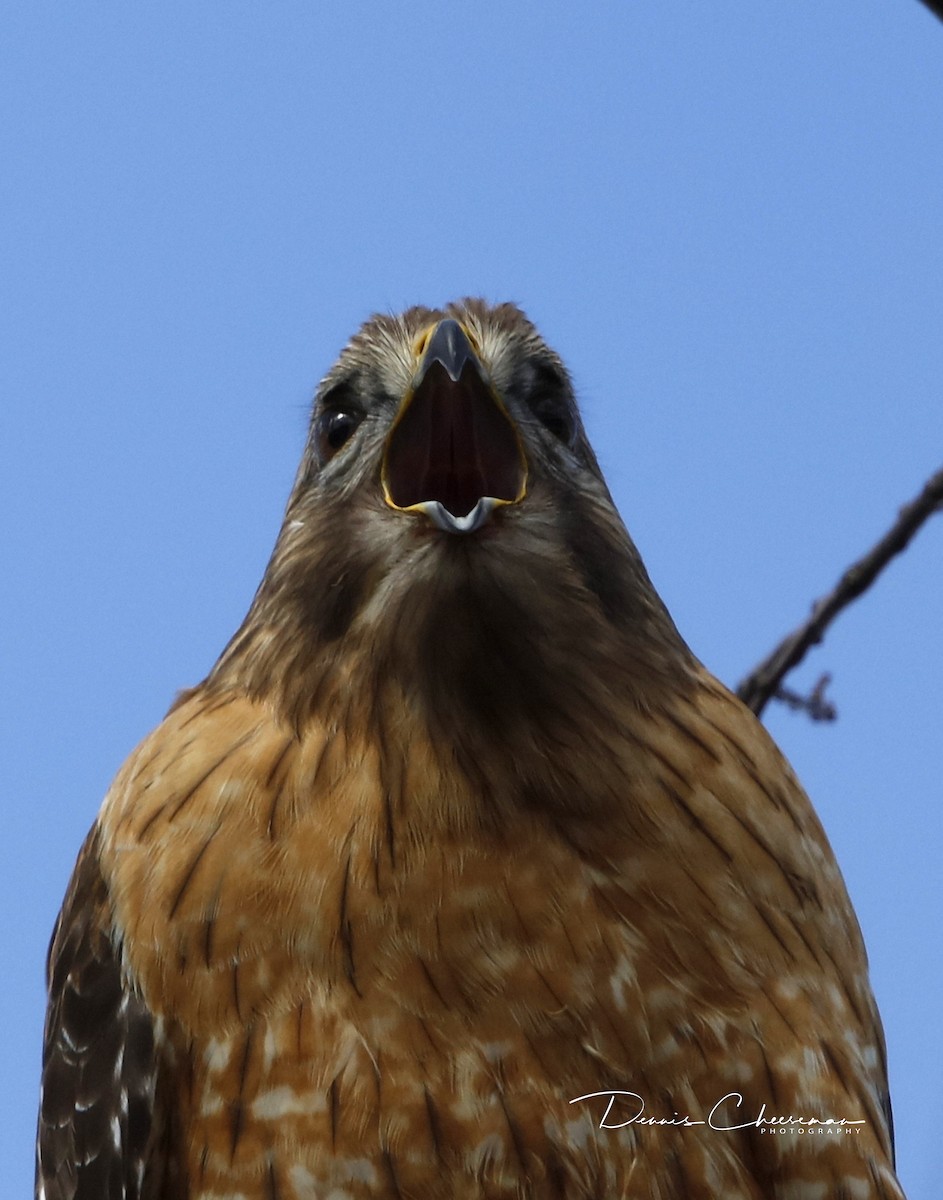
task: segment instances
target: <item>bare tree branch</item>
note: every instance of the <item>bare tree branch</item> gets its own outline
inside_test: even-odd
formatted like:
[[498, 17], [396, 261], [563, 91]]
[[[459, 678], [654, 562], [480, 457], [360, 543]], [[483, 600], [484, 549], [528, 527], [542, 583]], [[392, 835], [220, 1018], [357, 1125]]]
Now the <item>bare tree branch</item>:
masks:
[[[848, 568], [832, 591], [814, 604], [808, 620], [780, 643], [737, 687], [737, 694], [759, 717], [772, 697], [792, 708], [806, 712], [813, 721], [831, 721], [837, 718], [837, 708], [824, 694], [832, 677], [823, 674], [808, 695], [804, 696], [781, 685], [785, 676], [802, 661], [810, 648], [822, 641], [828, 627], [841, 611], [867, 590], [893, 557], [904, 550], [916, 532], [932, 513], [943, 507], [943, 469], [928, 481], [917, 498], [901, 510], [895, 523], [883, 538], [861, 559]], [[943, 0], [921, 0], [925, 7], [943, 22]]]
[[[809, 619], [781, 642], [772, 653], [741, 682], [737, 689], [738, 696], [759, 716], [771, 697], [776, 696], [783, 679], [801, 661], [812, 646], [821, 642], [828, 627], [841, 611], [867, 590], [893, 557], [904, 550], [914, 535], [931, 514], [943, 507], [943, 469], [931, 477], [915, 500], [901, 509], [894, 524], [866, 555], [846, 570], [833, 590], [814, 604]], [[791, 706], [810, 711], [824, 702], [825, 677], [806, 700], [794, 693], [789, 693], [797, 702]], [[820, 715], [814, 719], [828, 719]]]

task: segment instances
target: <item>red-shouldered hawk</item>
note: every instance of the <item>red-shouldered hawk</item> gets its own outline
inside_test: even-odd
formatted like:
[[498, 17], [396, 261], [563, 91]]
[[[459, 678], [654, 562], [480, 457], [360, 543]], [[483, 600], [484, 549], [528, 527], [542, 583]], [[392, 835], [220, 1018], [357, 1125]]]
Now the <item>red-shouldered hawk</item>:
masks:
[[368, 321], [320, 385], [306, 449], [272, 558], [247, 617], [206, 680], [183, 696], [120, 770], [79, 858], [51, 946], [36, 1193], [44, 1200], [562, 1200], [634, 1198], [825, 1200], [902, 1197], [894, 1173], [883, 1042], [857, 923], [826, 839], [803, 791], [761, 725], [691, 654], [657, 596], [609, 495], [581, 424], [567, 371], [517, 307], [470, 301]]

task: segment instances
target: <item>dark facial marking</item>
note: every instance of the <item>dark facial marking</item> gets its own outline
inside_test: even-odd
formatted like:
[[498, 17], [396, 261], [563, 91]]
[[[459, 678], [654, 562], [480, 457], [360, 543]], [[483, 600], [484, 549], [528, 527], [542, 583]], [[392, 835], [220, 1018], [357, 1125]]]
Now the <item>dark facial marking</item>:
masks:
[[336, 641], [346, 634], [368, 595], [371, 567], [370, 559], [354, 549], [339, 530], [337, 539], [322, 555], [315, 570], [302, 573], [290, 592], [290, 598], [300, 618], [303, 629], [309, 629], [316, 641], [327, 642]]
[[637, 615], [633, 610], [638, 589], [637, 581], [633, 580], [623, 547], [611, 545], [605, 528], [592, 519], [578, 493], [573, 492], [561, 498], [558, 509], [565, 544], [586, 588], [595, 596], [605, 617], [613, 626], [624, 629], [631, 625]]

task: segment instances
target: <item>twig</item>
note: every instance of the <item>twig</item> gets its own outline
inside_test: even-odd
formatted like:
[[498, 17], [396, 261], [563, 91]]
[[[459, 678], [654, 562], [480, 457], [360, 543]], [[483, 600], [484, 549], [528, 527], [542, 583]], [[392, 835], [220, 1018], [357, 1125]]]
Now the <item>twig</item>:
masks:
[[737, 689], [738, 696], [759, 716], [790, 670], [799, 664], [812, 646], [821, 642], [828, 627], [841, 611], [867, 590], [893, 557], [904, 550], [914, 535], [931, 514], [943, 507], [943, 469], [930, 478], [917, 498], [901, 509], [893, 526], [866, 555], [847, 569], [831, 592], [816, 602], [807, 621], [784, 639], [768, 657], [741, 682]]
[[773, 694], [773, 698], [780, 701], [793, 710], [805, 712], [813, 722], [831, 722], [836, 720], [838, 715], [836, 705], [824, 694], [831, 681], [831, 675], [825, 672], [806, 696], [780, 685]]

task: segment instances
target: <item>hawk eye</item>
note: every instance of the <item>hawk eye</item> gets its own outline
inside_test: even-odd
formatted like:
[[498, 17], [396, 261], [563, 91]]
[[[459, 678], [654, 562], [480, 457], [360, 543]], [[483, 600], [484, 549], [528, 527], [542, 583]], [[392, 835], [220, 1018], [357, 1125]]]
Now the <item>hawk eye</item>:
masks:
[[318, 456], [322, 463], [329, 461], [349, 440], [360, 423], [362, 415], [352, 411], [341, 409], [325, 409], [317, 416], [315, 422], [315, 433]]
[[527, 401], [530, 410], [551, 435], [566, 445], [571, 446], [576, 435], [576, 423], [568, 396], [566, 383], [555, 368], [546, 363], [531, 363], [532, 376], [528, 390]]
[[576, 432], [575, 422], [570, 406], [563, 395], [543, 393], [539, 391], [530, 397], [530, 408], [534, 415], [549, 433], [566, 445], [572, 445]]
[[535, 414], [546, 429], [556, 438], [567, 445], [571, 445], [575, 432], [575, 427], [570, 413], [561, 407], [548, 405], [542, 406], [538, 404], [534, 406]]

